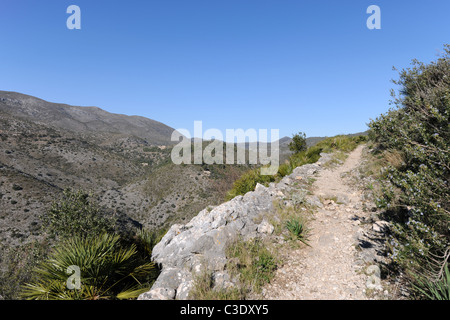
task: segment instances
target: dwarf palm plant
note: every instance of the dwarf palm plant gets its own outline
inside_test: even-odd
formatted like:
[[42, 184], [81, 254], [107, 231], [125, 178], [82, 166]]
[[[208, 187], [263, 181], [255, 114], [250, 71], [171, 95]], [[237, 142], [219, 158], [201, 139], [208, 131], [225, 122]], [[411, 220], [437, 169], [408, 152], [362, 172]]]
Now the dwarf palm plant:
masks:
[[[29, 299], [49, 300], [82, 299], [125, 299], [134, 298], [150, 288], [144, 284], [148, 283], [155, 265], [144, 255], [138, 252], [135, 244], [125, 246], [121, 243], [119, 235], [105, 234], [98, 237], [77, 237], [63, 242], [61, 246], [57, 247], [50, 258], [39, 264], [35, 271], [36, 280], [25, 285], [23, 291], [23, 297]], [[74, 288], [69, 283], [74, 276], [79, 276], [79, 286]], [[79, 270], [79, 275], [73, 275], [66, 273], [75, 268]]]
[[438, 279], [437, 281], [425, 280], [419, 280], [417, 285], [415, 285], [416, 289], [421, 293], [428, 299], [433, 300], [450, 300], [450, 272], [447, 263], [444, 269], [444, 273], [442, 278]]
[[295, 240], [299, 240], [305, 244], [309, 246], [308, 242], [307, 235], [309, 231], [299, 219], [293, 218], [286, 222], [286, 227], [289, 232], [290, 236], [291, 239]]

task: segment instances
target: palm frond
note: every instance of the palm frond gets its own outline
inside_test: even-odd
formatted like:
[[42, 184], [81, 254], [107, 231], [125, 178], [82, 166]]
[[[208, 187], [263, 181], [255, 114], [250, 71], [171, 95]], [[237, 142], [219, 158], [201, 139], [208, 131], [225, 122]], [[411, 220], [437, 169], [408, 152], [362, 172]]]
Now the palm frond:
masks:
[[427, 279], [418, 281], [418, 285], [414, 287], [428, 299], [433, 300], [450, 300], [450, 272], [447, 264], [444, 269], [444, 273], [442, 278], [436, 281], [432, 281]]
[[[76, 237], [66, 241], [56, 248], [50, 258], [40, 263], [34, 271], [37, 281], [27, 284], [23, 288], [23, 297], [27, 299], [54, 299], [58, 300], [75, 299], [90, 299], [88, 300], [119, 298], [118, 294], [125, 299], [139, 293], [140, 288], [124, 289], [136, 284], [140, 286], [142, 281], [146, 280], [154, 267], [153, 262], [145, 262], [138, 252], [136, 245], [132, 244], [125, 247], [120, 242], [120, 237], [116, 235], [104, 234], [95, 238], [89, 238]], [[81, 285], [79, 289], [67, 289], [67, 280], [72, 275], [67, 273], [68, 267], [78, 266]]]
[[136, 287], [125, 290], [116, 295], [117, 298], [122, 300], [127, 299], [133, 299], [137, 298], [140, 294], [144, 293], [150, 290], [150, 288], [149, 287], [139, 288], [134, 288]]

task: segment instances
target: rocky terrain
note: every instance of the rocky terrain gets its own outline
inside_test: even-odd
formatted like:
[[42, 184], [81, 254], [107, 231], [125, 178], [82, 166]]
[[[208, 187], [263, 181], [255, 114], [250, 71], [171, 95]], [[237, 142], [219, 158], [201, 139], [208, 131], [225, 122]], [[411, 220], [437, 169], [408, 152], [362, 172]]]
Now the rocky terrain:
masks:
[[[211, 209], [204, 209], [187, 224], [175, 224], [154, 248], [152, 258], [161, 268], [161, 273], [149, 292], [142, 294], [138, 299], [189, 299], [197, 275], [203, 270], [208, 269], [217, 288], [232, 288], [239, 285], [239, 279], [231, 274], [227, 268], [226, 247], [237, 238], [245, 240], [257, 238], [266, 239], [277, 244], [283, 262], [276, 272], [275, 278], [263, 289], [261, 294], [251, 297], [257, 299], [364, 299], [376, 296], [386, 299], [391, 293], [382, 286], [380, 266], [385, 260], [380, 240], [387, 225], [372, 212], [373, 206], [360, 189], [362, 177], [358, 175], [363, 147], [358, 147], [343, 164], [332, 168], [327, 164], [334, 163], [332, 154], [322, 154], [319, 162], [295, 168], [291, 175], [285, 177], [278, 183], [272, 183], [267, 187], [258, 184], [255, 190]], [[313, 209], [311, 224], [312, 235], [309, 240], [309, 245], [294, 249], [283, 244], [285, 240], [274, 233], [273, 221], [280, 219], [279, 204], [283, 207], [293, 207], [296, 202], [301, 202], [304, 210]]]
[[[274, 212], [273, 201], [282, 199], [294, 188], [301, 188], [304, 182], [316, 172], [320, 164], [312, 164], [295, 169], [292, 175], [284, 177], [278, 184], [272, 183], [267, 187], [258, 184], [254, 192], [249, 192], [243, 196], [238, 196], [210, 210], [205, 208], [187, 224], [177, 224], [173, 225], [159, 243], [153, 248], [152, 258], [163, 270], [149, 293], [141, 294], [140, 299], [189, 299], [189, 292], [193, 284], [193, 278], [196, 272], [200, 272], [205, 265], [213, 273], [212, 278], [220, 280], [221, 286], [233, 286], [233, 280], [225, 269], [227, 258], [225, 252], [227, 245], [237, 237], [241, 237], [245, 240], [256, 237], [262, 237], [273, 233], [273, 228], [264, 217]], [[319, 199], [309, 199], [313, 203]], [[296, 185], [292, 185], [294, 181], [298, 181]]]

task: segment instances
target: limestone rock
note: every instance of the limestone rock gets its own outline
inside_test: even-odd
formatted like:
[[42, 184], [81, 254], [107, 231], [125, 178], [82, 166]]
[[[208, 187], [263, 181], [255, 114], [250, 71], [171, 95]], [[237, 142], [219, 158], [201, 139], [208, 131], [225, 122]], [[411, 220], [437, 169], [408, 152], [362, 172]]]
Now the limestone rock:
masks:
[[267, 220], [264, 219], [260, 225], [259, 224], [257, 230], [259, 233], [272, 234], [274, 230], [274, 226], [270, 224]]
[[162, 288], [155, 288], [157, 289], [152, 289], [151, 291], [141, 294], [138, 298], [138, 300], [172, 300], [175, 298], [175, 294], [176, 294], [174, 289]]
[[323, 208], [323, 205], [318, 196], [313, 195], [315, 196], [310, 196], [306, 197], [306, 202], [310, 205], [314, 207]]
[[382, 290], [381, 281], [381, 273], [380, 269], [378, 265], [370, 265], [366, 270], [366, 274], [370, 276], [369, 277], [366, 283], [366, 287], [369, 289]]

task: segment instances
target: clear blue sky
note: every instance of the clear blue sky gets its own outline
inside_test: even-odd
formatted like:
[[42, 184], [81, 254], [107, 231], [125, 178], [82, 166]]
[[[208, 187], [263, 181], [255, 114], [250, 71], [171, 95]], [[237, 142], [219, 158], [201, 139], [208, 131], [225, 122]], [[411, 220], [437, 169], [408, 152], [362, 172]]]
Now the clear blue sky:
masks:
[[[280, 129], [280, 137], [302, 131], [310, 137], [364, 131], [369, 120], [387, 111], [389, 107], [391, 80], [397, 76], [392, 67], [405, 68], [414, 57], [425, 62], [437, 59], [436, 55], [450, 39], [450, 1], [360, 0], [146, 0], [139, 1], [73, 0], [1, 0], [0, 5], [0, 90], [17, 91], [51, 101], [84, 106], [97, 106], [111, 112], [149, 117], [175, 128], [185, 128], [193, 132], [193, 121], [202, 119], [204, 128], [232, 129], [236, 128]], [[81, 8], [81, 30], [66, 29], [67, 7], [73, 3]], [[373, 3], [381, 8], [381, 30], [368, 30], [366, 8]]]

